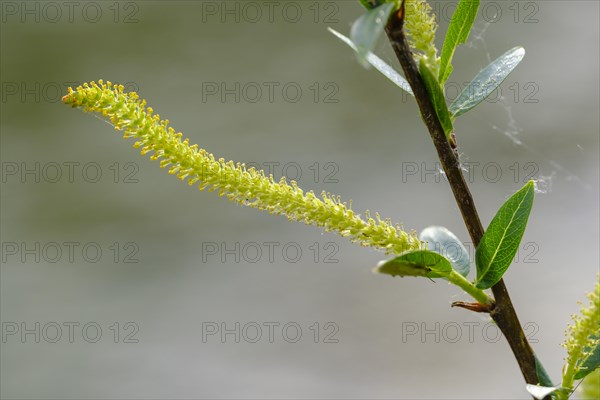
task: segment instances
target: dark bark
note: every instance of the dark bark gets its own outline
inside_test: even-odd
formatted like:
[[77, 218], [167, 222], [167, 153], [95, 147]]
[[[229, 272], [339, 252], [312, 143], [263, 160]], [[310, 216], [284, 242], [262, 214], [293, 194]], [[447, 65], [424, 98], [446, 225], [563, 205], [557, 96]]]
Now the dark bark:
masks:
[[[386, 32], [404, 72], [405, 77], [411, 86], [423, 119], [432, 139], [454, 196], [474, 245], [477, 246], [483, 235], [484, 231], [472, 196], [461, 169], [460, 162], [456, 151], [447, 139], [439, 119], [422, 80], [403, 31], [404, 3], [401, 9], [392, 15], [386, 27]], [[534, 353], [526, 338], [504, 282], [500, 280], [492, 289], [496, 305], [489, 313], [507, 340], [519, 365], [524, 378], [527, 383], [538, 384]]]

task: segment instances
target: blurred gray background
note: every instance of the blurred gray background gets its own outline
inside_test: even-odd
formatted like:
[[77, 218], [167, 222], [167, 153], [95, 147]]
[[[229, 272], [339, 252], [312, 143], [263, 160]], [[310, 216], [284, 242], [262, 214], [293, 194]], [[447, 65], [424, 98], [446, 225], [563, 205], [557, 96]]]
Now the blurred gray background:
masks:
[[[101, 79], [127, 84], [190, 139], [217, 156], [271, 168], [276, 178], [286, 173], [304, 188], [340, 194], [359, 212], [370, 209], [418, 231], [433, 224], [446, 226], [468, 243], [467, 234], [413, 100], [375, 71], [362, 69], [349, 48], [326, 31], [328, 25], [345, 34], [362, 11], [359, 1], [229, 2], [175, 1], [3, 2], [1, 27], [1, 236], [1, 318], [2, 322], [1, 393], [2, 398], [262, 398], [527, 399], [519, 369], [506, 343], [483, 316], [448, 307], [452, 301], [469, 298], [444, 282], [372, 275], [371, 268], [386, 255], [352, 244], [334, 234], [237, 206], [215, 195], [185, 186], [143, 156], [105, 122], [59, 103], [69, 84]], [[599, 265], [599, 60], [598, 1], [484, 1], [468, 45], [458, 48], [447, 94], [451, 96], [489, 62], [517, 44], [526, 47], [527, 57], [490, 100], [457, 121], [456, 130], [463, 160], [471, 163], [469, 180], [483, 222], [486, 227], [501, 203], [530, 177], [540, 179], [540, 189], [517, 260], [505, 278], [526, 333], [553, 378], [558, 382], [564, 355], [563, 332], [584, 293], [592, 289]], [[440, 14], [439, 49], [455, 2], [433, 3]], [[397, 68], [390, 46], [382, 40], [377, 53]]]

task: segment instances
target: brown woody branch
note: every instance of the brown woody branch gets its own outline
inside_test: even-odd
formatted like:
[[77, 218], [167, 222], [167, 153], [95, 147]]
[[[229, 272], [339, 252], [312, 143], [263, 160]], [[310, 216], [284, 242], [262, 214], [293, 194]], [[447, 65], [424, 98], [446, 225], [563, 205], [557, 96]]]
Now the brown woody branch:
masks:
[[[447, 138], [422, 80], [403, 31], [404, 1], [400, 10], [392, 15], [386, 27], [386, 32], [404, 72], [405, 77], [411, 86], [423, 119], [428, 129], [454, 196], [474, 245], [477, 246], [483, 236], [484, 231], [476, 209], [474, 201], [461, 169], [457, 152], [451, 146]], [[526, 383], [538, 384], [534, 353], [525, 336], [504, 282], [501, 280], [491, 288], [497, 305], [489, 313], [506, 338], [518, 363]]]

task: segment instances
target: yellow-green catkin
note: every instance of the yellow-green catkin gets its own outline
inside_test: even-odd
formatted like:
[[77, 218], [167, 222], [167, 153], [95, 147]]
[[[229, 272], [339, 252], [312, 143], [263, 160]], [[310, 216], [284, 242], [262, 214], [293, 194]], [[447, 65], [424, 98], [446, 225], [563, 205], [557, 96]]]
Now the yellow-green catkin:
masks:
[[163, 120], [134, 92], [124, 92], [123, 86], [100, 81], [69, 89], [62, 101], [74, 107], [80, 107], [86, 111], [97, 112], [108, 118], [117, 130], [124, 131], [124, 137], [137, 139], [133, 147], [140, 148], [142, 154], [152, 153], [150, 159], [159, 160], [162, 168], [168, 167], [170, 173], [192, 185], [197, 184], [201, 190], [216, 191], [221, 196], [225, 196], [235, 203], [286, 216], [291, 220], [300, 221], [323, 228], [327, 231], [336, 231], [341, 235], [361, 244], [382, 249], [389, 253], [397, 254], [421, 248], [421, 243], [413, 232], [406, 232], [388, 220], [383, 220], [377, 215], [372, 219], [367, 211], [363, 219], [337, 197], [323, 192], [320, 198], [311, 191], [305, 192], [293, 181], [288, 183], [283, 177], [278, 183], [270, 176], [265, 176], [264, 172], [241, 164], [216, 158], [205, 150], [189, 144], [189, 139], [182, 140], [182, 134], [169, 127], [169, 120]]
[[413, 52], [417, 59], [417, 64], [423, 59], [430, 70], [437, 76], [439, 72], [440, 59], [437, 55], [438, 51], [435, 45], [435, 34], [438, 26], [432, 9], [428, 2], [424, 0], [405, 0], [405, 28], [407, 32], [407, 38]]
[[563, 345], [567, 350], [566, 364], [563, 369], [563, 380], [561, 386], [569, 391], [573, 389], [575, 377], [582, 369], [582, 364], [591, 354], [591, 349], [598, 345], [600, 341], [600, 283], [597, 278], [596, 285], [594, 291], [588, 294], [589, 305], [582, 308], [579, 315], [572, 316], [573, 322], [568, 328], [566, 334], [567, 338]]

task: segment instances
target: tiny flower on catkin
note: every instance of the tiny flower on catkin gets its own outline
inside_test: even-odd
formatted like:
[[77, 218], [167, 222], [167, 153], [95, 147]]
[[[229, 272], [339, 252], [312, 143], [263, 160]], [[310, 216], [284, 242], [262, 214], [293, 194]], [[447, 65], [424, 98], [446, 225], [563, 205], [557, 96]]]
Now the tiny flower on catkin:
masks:
[[434, 14], [430, 5], [424, 0], [405, 0], [405, 27], [407, 31], [407, 37], [409, 44], [415, 55], [417, 64], [419, 63], [420, 59], [424, 59], [427, 66], [436, 76], [439, 72], [440, 59], [437, 55], [438, 52], [434, 42], [437, 25]]
[[584, 360], [592, 356], [592, 349], [599, 345], [600, 341], [600, 283], [597, 276], [596, 285], [594, 291], [588, 294], [589, 306], [581, 309], [580, 314], [572, 317], [574, 323], [569, 326], [566, 333], [568, 337], [563, 345], [567, 350], [567, 355], [566, 364], [563, 370], [563, 378], [562, 387], [570, 391], [573, 387], [574, 380], [581, 379], [578, 374], [590, 372], [583, 370], [584, 366]]
[[339, 198], [323, 192], [320, 199], [311, 191], [305, 193], [294, 181], [287, 183], [284, 177], [277, 183], [273, 177], [239, 163], [217, 159], [205, 150], [189, 144], [189, 139], [182, 140], [182, 134], [169, 127], [169, 121], [160, 119], [135, 92], [124, 93], [124, 86], [100, 81], [79, 86], [75, 91], [71, 87], [61, 101], [74, 107], [82, 107], [84, 111], [98, 112], [109, 119], [116, 129], [124, 131], [124, 137], [137, 139], [133, 147], [140, 148], [143, 155], [152, 152], [151, 159], [160, 161], [160, 167], [169, 167], [169, 173], [175, 175], [181, 180], [187, 180], [189, 185], [198, 184], [201, 190], [218, 191], [220, 196], [227, 196], [231, 201], [275, 214], [284, 214], [291, 220], [300, 221], [323, 228], [327, 231], [336, 231], [341, 235], [361, 244], [383, 249], [388, 253], [399, 254], [408, 250], [421, 249], [421, 243], [413, 232], [407, 233], [387, 220], [382, 220], [377, 213], [374, 220], [365, 212], [366, 221], [352, 211], [351, 206], [341, 202]]

